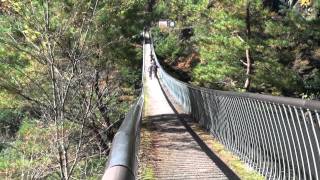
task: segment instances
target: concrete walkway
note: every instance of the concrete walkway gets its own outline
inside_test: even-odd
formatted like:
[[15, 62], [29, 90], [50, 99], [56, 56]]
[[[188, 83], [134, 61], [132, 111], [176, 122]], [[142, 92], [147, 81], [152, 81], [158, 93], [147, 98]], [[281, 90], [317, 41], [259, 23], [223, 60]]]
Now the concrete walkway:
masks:
[[[152, 140], [151, 138], [152, 149], [149, 153], [151, 157], [149, 158], [147, 163], [152, 165], [155, 178], [160, 180], [169, 179], [182, 179], [186, 180], [193, 179], [201, 180], [212, 179], [230, 179], [219, 166], [204, 150], [186, 128], [186, 127], [181, 118], [174, 109], [172, 109], [157, 79], [156, 78], [150, 79], [146, 73], [145, 90], [146, 97], [145, 112], [145, 120], [150, 121], [150, 125]], [[145, 69], [147, 70], [150, 64], [150, 46], [146, 45], [144, 54], [145, 62]]]

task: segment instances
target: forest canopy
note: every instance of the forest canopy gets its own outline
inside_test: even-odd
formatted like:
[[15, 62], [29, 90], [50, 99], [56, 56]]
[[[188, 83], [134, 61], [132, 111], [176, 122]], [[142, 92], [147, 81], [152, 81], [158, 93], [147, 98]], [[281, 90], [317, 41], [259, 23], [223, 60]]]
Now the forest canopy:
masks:
[[159, 1], [154, 10], [164, 19], [169, 19], [175, 21], [177, 26], [171, 29], [154, 29], [156, 48], [156, 52], [165, 61], [164, 65], [180, 78], [185, 81], [197, 85], [216, 89], [262, 93], [314, 99], [319, 99], [320, 81], [320, 50], [319, 41], [320, 36], [319, 5], [317, 1], [244, 0], [236, 0], [208, 1], [204, 0], [190, 1]]
[[36, 0], [1, 0], [0, 5], [0, 123], [1, 130], [0, 155], [0, 178], [30, 179], [56, 178], [61, 179], [82, 178], [98, 178], [102, 175], [113, 137], [131, 104], [139, 94], [141, 86], [140, 71], [142, 56], [140, 34], [144, 26], [145, 7], [146, 1], [128, 0], [124, 1], [114, 0], [86, 0], [82, 1], [68, 0], [64, 1]]

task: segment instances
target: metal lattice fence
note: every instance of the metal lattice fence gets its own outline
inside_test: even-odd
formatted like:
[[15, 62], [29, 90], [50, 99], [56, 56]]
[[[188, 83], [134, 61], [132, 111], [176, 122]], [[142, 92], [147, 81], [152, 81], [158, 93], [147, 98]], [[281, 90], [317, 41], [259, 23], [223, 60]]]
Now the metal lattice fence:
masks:
[[303, 100], [292, 98], [278, 97], [247, 93], [240, 93], [220, 91], [197, 87], [184, 83], [170, 76], [161, 66], [158, 61], [154, 52], [152, 43], [151, 46], [152, 52], [159, 66], [159, 80], [168, 90], [173, 97], [175, 101], [181, 105], [186, 113], [188, 113], [230, 150], [237, 155], [245, 162], [265, 176], [270, 179], [319, 179], [320, 167], [320, 148], [319, 144], [320, 134], [320, 102]]

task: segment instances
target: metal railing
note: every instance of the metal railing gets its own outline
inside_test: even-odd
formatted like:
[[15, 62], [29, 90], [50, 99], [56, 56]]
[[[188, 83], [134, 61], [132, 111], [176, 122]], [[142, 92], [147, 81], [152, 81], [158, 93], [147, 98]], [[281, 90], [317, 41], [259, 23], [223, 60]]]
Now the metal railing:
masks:
[[144, 100], [143, 93], [126, 116], [125, 120], [124, 120], [114, 138], [112, 145], [111, 154], [110, 152], [108, 163], [106, 170], [102, 179], [105, 180], [126, 180], [135, 179], [136, 174], [137, 162], [137, 158], [138, 148], [140, 140], [140, 127], [142, 111]]
[[180, 81], [169, 75], [161, 66], [158, 61], [152, 44], [150, 44], [154, 56], [159, 67], [159, 80], [166, 88], [175, 101], [182, 106], [185, 112], [188, 113], [230, 150], [241, 158], [245, 162], [269, 179], [320, 179], [320, 148], [319, 144], [320, 134], [320, 102], [297, 99], [293, 98], [279, 97], [248, 93], [243, 93], [220, 91], [197, 87]]
[[[132, 180], [136, 179], [137, 166], [137, 158], [139, 149], [140, 139], [140, 125], [142, 116], [142, 112], [144, 103], [144, 91], [142, 87], [142, 91], [140, 96], [136, 103], [132, 106], [116, 134], [114, 138], [106, 169], [102, 179], [105, 180]], [[143, 51], [142, 77], [142, 82], [144, 82], [145, 76], [145, 58], [144, 54], [146, 53], [145, 44], [146, 46], [146, 40], [144, 40]], [[147, 36], [145, 39], [149, 39]], [[145, 31], [144, 34], [145, 37]]]

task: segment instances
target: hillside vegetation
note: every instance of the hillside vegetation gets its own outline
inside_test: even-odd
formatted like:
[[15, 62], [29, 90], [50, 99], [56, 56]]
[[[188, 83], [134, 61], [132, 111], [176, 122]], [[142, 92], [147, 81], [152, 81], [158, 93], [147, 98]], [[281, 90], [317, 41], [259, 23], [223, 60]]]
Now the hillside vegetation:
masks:
[[284, 3], [276, 0], [234, 0], [208, 1], [204, 0], [192, 1], [163, 1], [159, 0], [154, 8], [154, 13], [163, 19], [171, 19], [177, 23], [176, 28], [163, 29], [153, 28], [157, 54], [164, 61], [164, 65], [180, 79], [196, 85], [217, 89], [239, 91], [245, 91], [305, 98], [312, 99], [319, 99], [320, 81], [320, 31], [319, 6], [316, 1], [301, 1]]
[[140, 93], [141, 83], [141, 74], [140, 70], [142, 55], [140, 33], [144, 26], [144, 22], [146, 1], [127, 0], [123, 1], [117, 0], [106, 1], [92, 0], [77, 1], [73, 0], [60, 1], [40, 0], [1, 0], [0, 5], [0, 134], [0, 179], [99, 179], [103, 173], [113, 137], [125, 115], [129, 106]]

